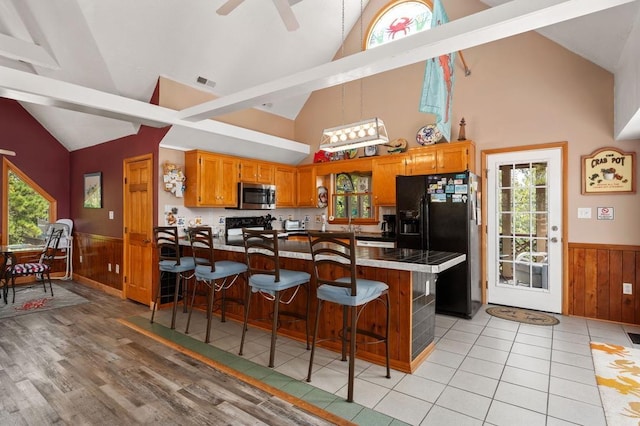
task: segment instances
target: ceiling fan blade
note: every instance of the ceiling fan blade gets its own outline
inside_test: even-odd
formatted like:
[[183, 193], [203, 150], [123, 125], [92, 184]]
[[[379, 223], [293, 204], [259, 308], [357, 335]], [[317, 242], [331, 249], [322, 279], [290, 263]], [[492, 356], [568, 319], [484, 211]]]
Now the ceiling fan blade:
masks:
[[227, 15], [231, 12], [243, 2], [245, 0], [226, 0], [228, 1], [221, 6], [221, 7], [216, 10], [216, 13], [220, 15]]
[[277, 9], [288, 31], [293, 31], [299, 28], [299, 24], [289, 4], [289, 0], [272, 0]]
[[15, 156], [16, 156], [16, 153], [13, 151], [2, 149], [0, 149], [0, 155]]

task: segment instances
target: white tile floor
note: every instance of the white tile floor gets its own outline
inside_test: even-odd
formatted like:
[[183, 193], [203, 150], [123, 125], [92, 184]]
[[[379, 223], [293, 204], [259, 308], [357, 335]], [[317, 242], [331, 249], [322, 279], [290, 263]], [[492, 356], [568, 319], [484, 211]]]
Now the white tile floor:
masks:
[[[631, 342], [626, 332], [640, 333], [640, 328], [573, 317], [558, 316], [560, 323], [554, 326], [536, 326], [498, 319], [487, 314], [483, 307], [471, 321], [438, 315], [436, 319], [436, 349], [413, 375], [392, 370], [391, 379], [384, 378], [384, 367], [356, 360], [355, 402], [412, 425], [554, 425], [606, 425], [605, 417], [595, 379], [589, 341], [597, 341], [639, 348]], [[339, 361], [339, 354], [322, 349], [317, 349], [312, 385], [346, 398], [347, 363]], [[282, 337], [277, 342], [275, 369], [293, 378], [305, 380], [310, 355], [302, 343]], [[212, 326], [212, 345], [236, 354], [239, 348], [241, 325], [232, 321], [221, 323], [216, 316]], [[248, 331], [244, 357], [262, 365], [267, 365], [270, 335], [266, 332], [252, 328]], [[192, 324], [190, 335], [198, 339], [204, 339], [204, 315], [199, 315]], [[169, 324], [170, 310], [163, 310], [157, 317], [160, 323]], [[186, 322], [186, 314], [179, 313], [177, 330], [182, 331]]]

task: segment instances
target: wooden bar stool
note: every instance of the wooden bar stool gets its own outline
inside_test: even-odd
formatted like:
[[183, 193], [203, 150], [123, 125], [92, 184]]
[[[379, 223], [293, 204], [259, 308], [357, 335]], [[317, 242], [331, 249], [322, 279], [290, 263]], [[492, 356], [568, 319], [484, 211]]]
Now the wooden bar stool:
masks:
[[[246, 264], [239, 262], [227, 260], [215, 261], [212, 231], [210, 227], [197, 227], [189, 229], [189, 236], [195, 268], [196, 285], [194, 286], [185, 334], [188, 334], [191, 317], [193, 310], [197, 287], [203, 283], [207, 288], [207, 323], [205, 343], [209, 343], [214, 306], [217, 300], [220, 300], [222, 322], [226, 321], [225, 315], [227, 302], [233, 302], [244, 305], [244, 298], [228, 298], [225, 293], [236, 283], [239, 276], [247, 271]], [[216, 292], [221, 292], [220, 298], [216, 299]]]
[[[358, 343], [380, 343], [384, 342], [386, 355], [386, 377], [390, 378], [389, 346], [388, 341], [390, 324], [389, 319], [389, 305], [388, 284], [379, 281], [357, 278], [356, 273], [356, 252], [355, 237], [353, 232], [328, 232], [308, 231], [308, 235], [313, 263], [313, 271], [317, 286], [317, 295], [318, 303], [308, 371], [307, 382], [311, 381], [313, 362], [322, 305], [324, 301], [335, 303], [343, 307], [343, 325], [341, 333], [342, 347], [342, 360], [346, 361], [346, 347], [349, 342], [349, 369], [347, 402], [353, 402], [354, 384], [354, 372], [357, 335], [366, 336]], [[358, 319], [369, 302], [381, 302], [385, 307], [386, 314], [384, 335], [368, 330], [357, 328]]]
[[[278, 230], [250, 230], [243, 227], [243, 237], [249, 275], [249, 284], [251, 291], [247, 292], [244, 323], [239, 354], [243, 355], [243, 351], [249, 313], [251, 293], [258, 293], [268, 300], [274, 302], [272, 318], [272, 329], [270, 349], [269, 367], [274, 367], [275, 347], [278, 324], [281, 316], [286, 316], [305, 321], [306, 341], [309, 350], [309, 332], [308, 319], [310, 303], [309, 284], [310, 274], [306, 272], [290, 270], [280, 268], [278, 245]], [[292, 311], [279, 311], [279, 304], [288, 305], [293, 301], [300, 288], [304, 288], [307, 293], [306, 313], [302, 314]], [[286, 300], [281, 300], [282, 292], [293, 288], [291, 296]]]
[[186, 299], [187, 287], [184, 281], [193, 277], [193, 272], [196, 267], [192, 256], [181, 256], [179, 243], [178, 230], [177, 226], [158, 226], [153, 228], [155, 242], [158, 252], [159, 262], [160, 278], [154, 300], [150, 322], [153, 323], [156, 309], [161, 295], [162, 280], [164, 273], [171, 273], [175, 274], [175, 282], [172, 313], [171, 329], [175, 329], [176, 316], [178, 300], [178, 296], [181, 289], [184, 308], [186, 313]]

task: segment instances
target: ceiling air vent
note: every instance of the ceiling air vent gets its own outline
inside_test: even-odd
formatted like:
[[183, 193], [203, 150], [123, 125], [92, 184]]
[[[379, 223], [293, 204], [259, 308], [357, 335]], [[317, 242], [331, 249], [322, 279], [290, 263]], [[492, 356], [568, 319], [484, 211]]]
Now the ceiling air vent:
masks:
[[197, 79], [197, 83], [208, 86], [211, 88], [214, 88], [216, 84], [216, 82], [208, 79], [204, 77], [200, 76], [198, 76]]

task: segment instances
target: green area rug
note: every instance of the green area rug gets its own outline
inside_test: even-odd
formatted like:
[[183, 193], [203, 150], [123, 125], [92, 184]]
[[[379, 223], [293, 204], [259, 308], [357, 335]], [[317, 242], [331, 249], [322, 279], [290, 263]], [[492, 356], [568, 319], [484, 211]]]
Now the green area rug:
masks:
[[8, 296], [8, 303], [4, 304], [4, 300], [0, 300], [0, 319], [4, 319], [37, 312], [41, 312], [75, 305], [89, 302], [86, 298], [66, 289], [60, 285], [53, 283], [53, 298], [47, 283], [47, 291], [45, 292], [41, 283], [25, 286], [16, 286], [16, 292], [15, 303], [11, 303], [13, 296], [12, 291], [9, 287]]

